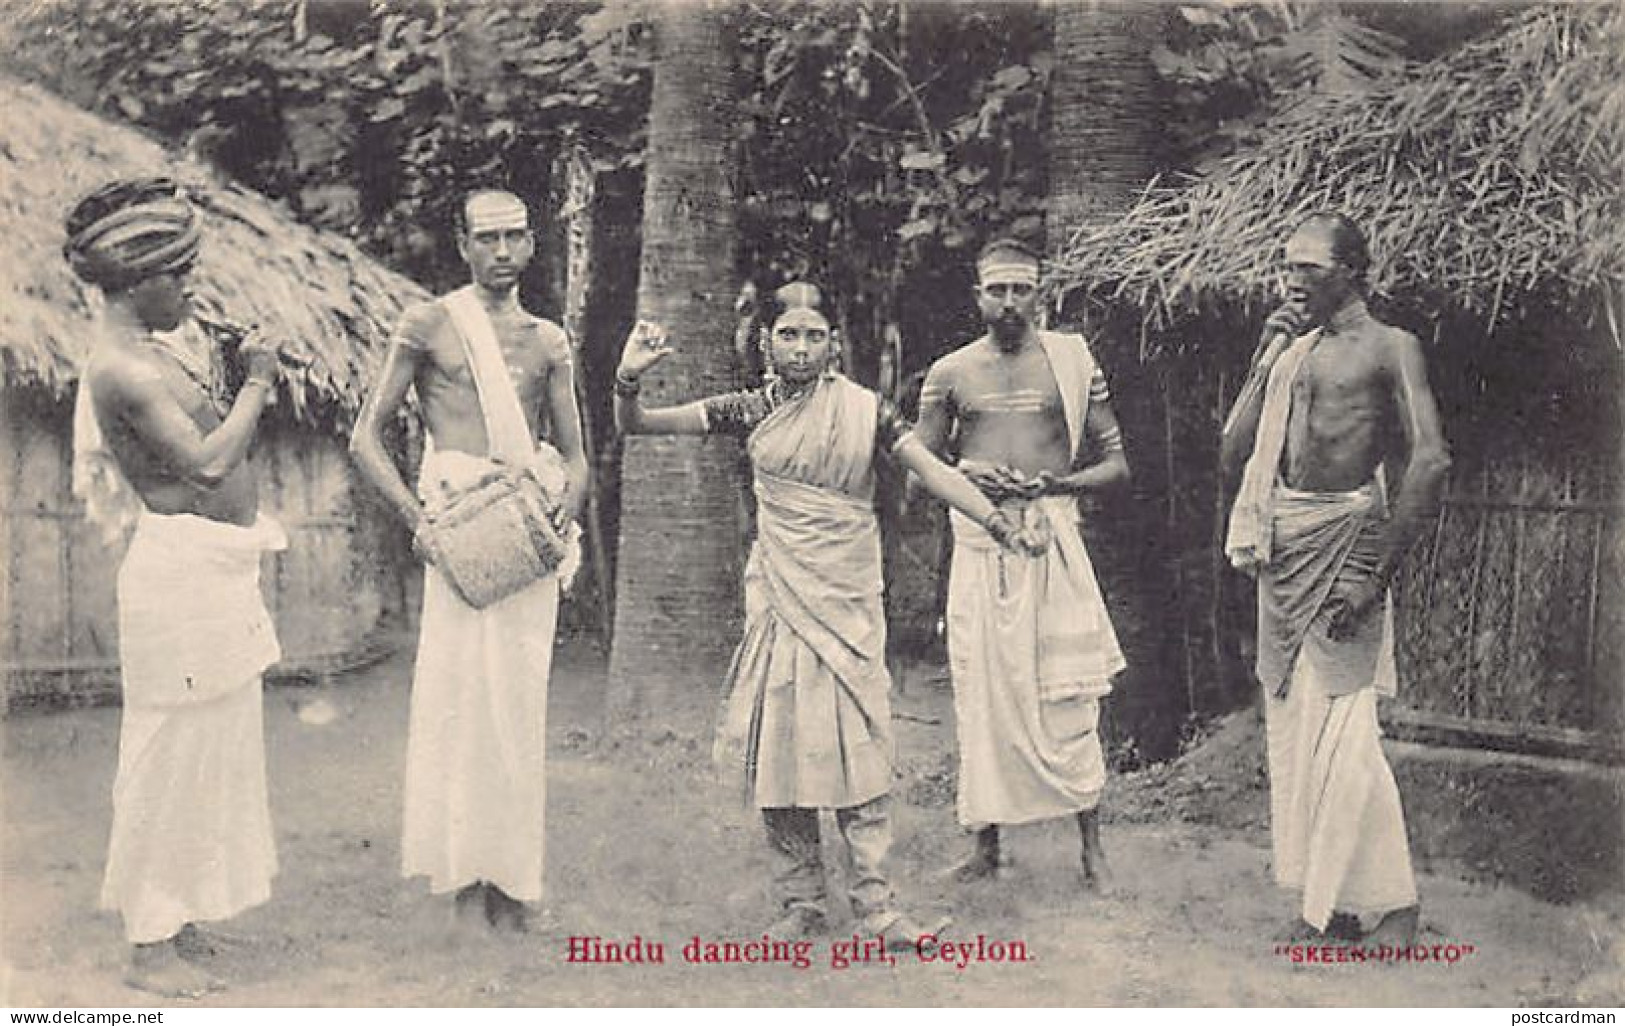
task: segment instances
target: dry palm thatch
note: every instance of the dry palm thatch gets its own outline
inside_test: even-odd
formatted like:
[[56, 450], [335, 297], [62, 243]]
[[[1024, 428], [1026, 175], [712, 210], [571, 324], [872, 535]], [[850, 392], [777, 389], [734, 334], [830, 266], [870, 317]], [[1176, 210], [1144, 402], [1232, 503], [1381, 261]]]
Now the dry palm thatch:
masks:
[[1217, 172], [1179, 188], [1156, 183], [1117, 221], [1081, 228], [1054, 261], [1049, 285], [1058, 301], [1078, 292], [1096, 301], [1136, 304], [1150, 321], [1165, 324], [1215, 301], [1250, 305], [1270, 301], [1285, 230], [1306, 213], [1327, 207], [1349, 213], [1367, 232], [1373, 249], [1372, 285], [1378, 292], [1451, 304], [1493, 325], [1511, 310], [1532, 302], [1564, 305], [1579, 316], [1606, 315], [1617, 342], [1621, 337], [1617, 306], [1625, 270], [1625, 6], [1610, 4], [1540, 6], [1517, 13], [1491, 38], [1475, 41], [1370, 93], [1317, 96], [1287, 111], [1269, 127], [1263, 145], [1228, 160]]
[[61, 255], [64, 217], [77, 198], [107, 181], [120, 177], [166, 174], [183, 181], [202, 212], [204, 245], [193, 285], [201, 302], [237, 324], [257, 324], [267, 333], [287, 340], [289, 351], [309, 359], [309, 367], [287, 382], [296, 417], [315, 420], [317, 410], [353, 414], [402, 306], [426, 297], [422, 288], [373, 262], [348, 240], [305, 227], [260, 195], [217, 181], [200, 165], [174, 159], [145, 135], [85, 112], [34, 86], [0, 76], [0, 223], [5, 226], [0, 255], [8, 271], [0, 286], [0, 352], [6, 385], [34, 385], [64, 397], [76, 381], [93, 320], [93, 291], [72, 274]]

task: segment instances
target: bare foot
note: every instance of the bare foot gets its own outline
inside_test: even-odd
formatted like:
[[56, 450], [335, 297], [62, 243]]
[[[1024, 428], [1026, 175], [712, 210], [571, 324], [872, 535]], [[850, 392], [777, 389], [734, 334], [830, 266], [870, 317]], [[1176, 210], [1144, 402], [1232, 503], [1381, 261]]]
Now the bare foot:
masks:
[[1115, 890], [1115, 879], [1110, 869], [1100, 840], [1098, 814], [1092, 811], [1078, 813], [1081, 837], [1081, 860], [1084, 888], [1089, 893], [1101, 896], [1111, 895]]
[[804, 906], [793, 906], [785, 911], [783, 915], [766, 928], [764, 935], [773, 940], [789, 941], [807, 939], [823, 935], [827, 930], [827, 922], [823, 913], [815, 909]]
[[976, 833], [974, 853], [968, 858], [945, 871], [943, 875], [948, 882], [967, 883], [996, 878], [1005, 864], [1002, 861], [997, 827], [986, 827]]
[[188, 922], [173, 939], [173, 945], [182, 958], [193, 961], [209, 959], [251, 949], [255, 944], [251, 939], [212, 929], [205, 929]]
[[979, 851], [943, 871], [942, 876], [946, 882], [961, 883], [971, 883], [995, 878], [999, 875], [1000, 867], [997, 860], [989, 858]]
[[1116, 893], [1115, 877], [1110, 870], [1102, 851], [1097, 851], [1092, 854], [1085, 850], [1082, 860], [1082, 873], [1084, 890], [1093, 895], [1105, 897]]
[[1414, 944], [1419, 928], [1420, 910], [1418, 905], [1391, 911], [1385, 914], [1377, 926], [1363, 941], [1363, 945], [1368, 948], [1376, 948], [1386, 946], [1397, 949], [1408, 948]]
[[224, 982], [199, 967], [184, 960], [175, 942], [171, 940], [152, 944], [134, 945], [124, 979], [128, 987], [173, 999], [196, 1000], [209, 993], [226, 989]]
[[457, 891], [453, 900], [453, 914], [455, 922], [462, 927], [481, 923], [487, 919], [487, 884], [481, 881], [465, 886]]
[[484, 916], [493, 930], [506, 933], [523, 934], [530, 932], [532, 926], [529, 911], [525, 904], [513, 898], [494, 885], [486, 885], [484, 907]]

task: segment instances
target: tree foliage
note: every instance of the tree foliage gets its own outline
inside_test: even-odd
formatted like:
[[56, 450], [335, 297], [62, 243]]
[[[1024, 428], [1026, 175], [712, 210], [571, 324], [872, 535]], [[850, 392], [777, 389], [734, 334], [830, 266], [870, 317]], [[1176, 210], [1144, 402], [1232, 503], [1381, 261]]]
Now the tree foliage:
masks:
[[428, 281], [440, 277], [446, 257], [423, 227], [448, 224], [457, 195], [472, 184], [504, 180], [523, 192], [538, 181], [538, 162], [561, 145], [583, 144], [610, 167], [641, 159], [648, 58], [633, 8], [585, 3], [532, 4], [516, 0], [463, 4], [437, 0], [282, 0], [224, 4], [198, 0], [62, 0], [35, 7], [11, 26], [9, 46], [24, 71], [91, 109], [133, 121], [194, 150], [246, 185], [282, 200], [312, 224], [351, 233], [382, 258]]
[[[827, 283], [853, 343], [852, 368], [866, 380], [879, 375], [883, 339], [897, 339], [900, 321], [936, 349], [953, 338], [965, 312], [940, 297], [965, 294], [964, 270], [975, 245], [997, 231], [1037, 235], [1045, 189], [1044, 104], [1050, 67], [1048, 13], [1036, 5], [953, 4], [925, 5], [868, 0], [838, 5], [802, 2], [748, 4], [740, 9], [741, 68], [745, 81], [743, 257], [748, 275], [765, 287], [802, 274]], [[911, 364], [935, 355], [924, 341]], [[924, 292], [937, 292], [936, 302], [910, 301]]]
[[[552, 155], [565, 146], [588, 153], [600, 168], [637, 168], [644, 157], [649, 80], [648, 11], [638, 3], [418, 0], [272, 0], [225, 4], [201, 0], [60, 0], [26, 7], [4, 31], [13, 66], [92, 109], [129, 119], [208, 157], [234, 178], [287, 204], [302, 220], [350, 234], [385, 261], [434, 286], [457, 274], [456, 255], [437, 242], [465, 188], [498, 180], [537, 200], [547, 194]], [[870, 381], [880, 374], [883, 354], [916, 367], [975, 326], [966, 288], [970, 253], [992, 233], [1039, 237], [1045, 203], [1052, 10], [1042, 3], [911, 3], [904, 0], [744, 0], [732, 8], [738, 42], [741, 276], [764, 288], [806, 274], [826, 284], [853, 344], [853, 369]], [[1312, 95], [1375, 88], [1440, 40], [1418, 42], [1384, 7], [1259, 0], [1162, 5], [1154, 56], [1167, 117], [1158, 161], [1167, 171], [1204, 170], [1265, 140], [1265, 125]], [[1464, 5], [1477, 30], [1504, 17], [1504, 5]]]

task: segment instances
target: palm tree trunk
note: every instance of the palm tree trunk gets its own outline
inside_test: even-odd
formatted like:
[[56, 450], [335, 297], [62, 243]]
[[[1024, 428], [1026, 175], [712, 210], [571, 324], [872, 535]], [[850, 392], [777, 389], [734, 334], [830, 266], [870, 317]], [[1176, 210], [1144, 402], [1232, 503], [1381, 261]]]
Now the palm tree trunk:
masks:
[[[640, 715], [708, 712], [739, 631], [741, 457], [737, 444], [721, 438], [627, 438], [622, 463], [622, 499], [608, 711], [613, 723]], [[657, 50], [647, 150], [638, 312], [666, 326], [678, 351], [648, 376], [643, 399], [652, 406], [684, 401], [736, 386], [737, 364], [732, 352], [735, 215], [731, 65], [725, 40], [724, 12], [717, 6], [669, 2], [658, 8], [655, 24]]]
[[1120, 215], [1151, 178], [1155, 165], [1155, 129], [1158, 111], [1149, 48], [1159, 13], [1135, 2], [1104, 3], [1099, 0], [1064, 0], [1055, 7], [1054, 42], [1055, 65], [1050, 88], [1050, 118], [1049, 205], [1046, 222], [1048, 249], [1055, 253], [1080, 226]]
[[[1056, 6], [1054, 29], [1055, 70], [1051, 82], [1049, 203], [1046, 219], [1047, 249], [1058, 253], [1077, 230], [1122, 214], [1149, 180], [1155, 168], [1157, 107], [1149, 48], [1158, 14], [1138, 4], [1069, 0]], [[1170, 755], [1185, 711], [1181, 689], [1173, 686], [1180, 661], [1169, 657], [1179, 648], [1181, 620], [1160, 595], [1168, 575], [1159, 561], [1157, 539], [1165, 534], [1155, 516], [1161, 506], [1137, 495], [1084, 501], [1084, 534], [1129, 666], [1106, 721], [1118, 747], [1129, 743], [1144, 757]], [[1113, 405], [1123, 424], [1129, 455], [1138, 483], [1167, 464], [1157, 448], [1165, 443], [1162, 407], [1169, 397], [1147, 393], [1159, 378], [1138, 365], [1138, 347], [1103, 324], [1088, 327], [1091, 345], [1113, 385]]]

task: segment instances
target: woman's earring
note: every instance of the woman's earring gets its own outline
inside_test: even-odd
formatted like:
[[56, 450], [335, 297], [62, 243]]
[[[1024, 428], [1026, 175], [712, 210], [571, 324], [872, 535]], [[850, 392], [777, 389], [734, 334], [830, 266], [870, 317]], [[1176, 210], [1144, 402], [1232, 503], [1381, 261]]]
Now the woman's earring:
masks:
[[777, 370], [771, 356], [769, 348], [764, 341], [759, 341], [758, 350], [762, 360], [764, 381], [772, 381], [778, 378]]

